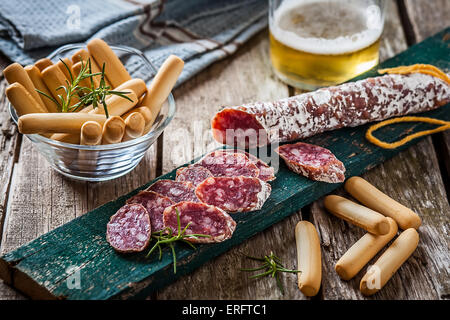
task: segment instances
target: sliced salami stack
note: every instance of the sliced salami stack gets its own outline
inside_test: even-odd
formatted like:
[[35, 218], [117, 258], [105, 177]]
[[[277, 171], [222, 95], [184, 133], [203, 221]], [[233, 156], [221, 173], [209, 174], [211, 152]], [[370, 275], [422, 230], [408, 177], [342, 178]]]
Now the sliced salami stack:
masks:
[[186, 230], [186, 234], [203, 234], [209, 237], [188, 238], [191, 242], [206, 243], [218, 242], [230, 239], [237, 225], [228, 213], [247, 212], [261, 209], [271, 193], [271, 187], [267, 181], [275, 180], [274, 169], [256, 157], [246, 152], [239, 150], [217, 150], [208, 154], [196, 163], [177, 170], [176, 180], [161, 179], [155, 182], [145, 191], [140, 192], [128, 200], [126, 205], [121, 208], [111, 219], [107, 227], [107, 240], [119, 252], [136, 252], [144, 250], [150, 242], [152, 232], [171, 229], [173, 233], [177, 233], [177, 212], [180, 218], [181, 227], [189, 226]]

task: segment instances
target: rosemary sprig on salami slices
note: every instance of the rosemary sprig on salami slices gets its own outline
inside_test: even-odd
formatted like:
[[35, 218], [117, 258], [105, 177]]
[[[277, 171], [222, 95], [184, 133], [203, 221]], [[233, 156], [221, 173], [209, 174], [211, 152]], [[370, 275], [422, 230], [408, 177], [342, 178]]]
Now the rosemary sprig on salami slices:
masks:
[[210, 235], [200, 234], [186, 234], [186, 231], [192, 222], [189, 222], [182, 230], [180, 217], [179, 212], [177, 208], [175, 208], [177, 220], [177, 232], [175, 235], [170, 227], [167, 227], [157, 232], [152, 233], [152, 238], [156, 240], [156, 242], [150, 250], [147, 255], [148, 258], [157, 248], [159, 251], [159, 261], [162, 257], [162, 245], [167, 245], [171, 250], [173, 258], [173, 268], [175, 274], [176, 272], [176, 265], [177, 261], [176, 259], [175, 242], [179, 241], [187, 244], [194, 249], [196, 249], [195, 245], [185, 239], [207, 238], [211, 237]]
[[248, 278], [253, 279], [268, 276], [275, 278], [277, 285], [283, 295], [284, 293], [284, 289], [280, 280], [279, 275], [280, 272], [297, 273], [301, 272], [300, 270], [296, 270], [290, 269], [285, 268], [281, 260], [272, 252], [270, 254], [260, 258], [246, 255], [247, 258], [253, 260], [264, 263], [260, 267], [252, 268], [243, 268], [239, 270], [247, 272], [253, 272], [262, 270], [266, 270], [264, 272], [254, 275], [253, 275]]

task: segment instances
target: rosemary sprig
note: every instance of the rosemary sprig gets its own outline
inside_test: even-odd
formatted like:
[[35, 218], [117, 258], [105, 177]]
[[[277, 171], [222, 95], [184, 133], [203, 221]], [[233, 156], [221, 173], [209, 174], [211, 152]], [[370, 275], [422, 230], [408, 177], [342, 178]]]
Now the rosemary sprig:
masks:
[[[77, 77], [74, 77], [71, 70], [61, 58], [60, 60], [68, 72], [70, 79], [66, 80], [66, 84], [59, 87], [55, 90], [63, 90], [65, 94], [58, 94], [59, 101], [53, 97], [37, 89], [36, 91], [52, 101], [56, 104], [60, 112], [76, 112], [82, 107], [92, 104], [94, 109], [102, 105], [104, 109], [106, 118], [109, 118], [109, 114], [106, 102], [106, 97], [110, 95], [116, 95], [128, 100], [133, 101], [126, 95], [131, 92], [111, 90], [111, 87], [107, 86], [105, 80], [105, 63], [102, 65], [102, 72], [92, 73], [90, 57], [85, 64], [81, 58], [81, 68]], [[98, 87], [96, 88], [92, 77], [101, 76]], [[89, 79], [89, 87], [80, 86], [80, 82], [85, 79]], [[79, 97], [79, 102], [71, 106], [71, 101], [74, 96]]]
[[159, 261], [162, 257], [162, 249], [161, 245], [166, 245], [170, 247], [172, 253], [173, 259], [173, 269], [176, 274], [176, 264], [177, 262], [176, 257], [175, 246], [175, 242], [180, 241], [188, 245], [195, 250], [197, 248], [190, 242], [185, 239], [192, 238], [196, 239], [200, 237], [211, 237], [210, 235], [200, 234], [185, 234], [187, 229], [191, 225], [190, 221], [182, 230], [181, 226], [181, 222], [179, 212], [177, 208], [175, 208], [177, 219], [177, 234], [175, 235], [170, 227], [167, 227], [159, 231], [152, 234], [152, 238], [156, 240], [156, 242], [150, 250], [147, 255], [148, 258], [157, 248], [159, 251]]
[[247, 258], [253, 260], [264, 263], [260, 267], [252, 268], [246, 268], [240, 269], [241, 271], [250, 272], [265, 270], [264, 272], [254, 275], [250, 276], [249, 278], [253, 279], [268, 276], [272, 276], [272, 278], [275, 278], [277, 285], [283, 295], [284, 293], [284, 289], [280, 280], [279, 275], [280, 272], [297, 273], [302, 272], [299, 270], [294, 270], [285, 268], [282, 263], [280, 259], [271, 251], [271, 253], [261, 258], [246, 255]]

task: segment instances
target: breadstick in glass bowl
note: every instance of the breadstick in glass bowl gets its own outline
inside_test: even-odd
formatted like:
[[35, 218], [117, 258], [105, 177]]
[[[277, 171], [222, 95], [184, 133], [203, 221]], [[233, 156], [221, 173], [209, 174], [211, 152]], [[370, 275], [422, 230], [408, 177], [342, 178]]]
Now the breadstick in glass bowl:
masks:
[[[108, 58], [113, 51], [119, 60], [111, 59], [116, 63], [121, 63], [126, 69], [131, 78], [120, 84], [120, 80], [115, 79], [116, 88], [111, 86], [108, 90], [119, 92], [105, 97], [105, 103], [111, 102], [113, 114], [108, 114], [101, 103], [81, 104], [74, 103], [61, 104], [57, 97], [48, 95], [52, 90], [47, 91], [47, 96], [40, 94], [41, 100], [49, 99], [58, 106], [59, 113], [48, 113], [48, 116], [36, 115], [29, 115], [21, 120], [21, 125], [26, 124], [32, 134], [24, 134], [46, 159], [54, 170], [72, 179], [87, 181], [106, 181], [122, 176], [133, 170], [142, 159], [145, 153], [157, 139], [173, 118], [176, 111], [176, 105], [170, 89], [163, 104], [149, 130], [141, 134], [130, 135], [116, 143], [104, 144], [86, 143], [85, 138], [80, 139], [81, 135], [82, 121], [96, 121], [102, 128], [108, 118], [122, 116], [131, 111], [135, 112], [147, 106], [141, 105], [144, 96], [148, 93], [144, 85], [150, 87], [154, 77], [158, 73], [158, 78], [170, 76], [169, 82], [173, 83], [173, 72], [165, 76], [165, 68], [158, 70], [153, 65], [139, 50], [125, 46], [109, 46]], [[67, 73], [72, 72], [74, 79], [80, 72], [80, 67], [74, 72], [72, 64], [59, 62], [65, 61], [81, 50], [87, 50], [86, 44], [70, 44], [57, 49], [45, 59], [46, 65], [42, 71], [59, 63], [58, 68], [68, 68]], [[29, 93], [29, 99], [16, 99], [10, 102], [9, 108], [12, 119], [18, 125], [20, 116], [38, 112], [27, 106], [17, 105], [28, 101], [34, 105], [38, 105]], [[75, 101], [88, 101], [85, 96], [90, 90], [76, 92]], [[100, 55], [97, 53], [84, 61], [81, 55], [79, 59], [87, 66], [89, 61]], [[181, 62], [176, 71], [176, 77], [180, 75], [183, 65], [182, 60], [178, 58]], [[70, 121], [72, 112], [74, 121], [68, 128], [64, 128], [66, 122]], [[15, 82], [10, 84], [13, 88], [23, 88], [20, 83]], [[105, 65], [104, 79], [107, 80], [107, 71], [111, 70]], [[91, 65], [95, 61], [100, 70], [103, 66], [93, 59]], [[67, 95], [65, 91], [60, 89], [59, 95]], [[98, 116], [105, 117], [105, 121], [97, 120]], [[66, 116], [62, 115], [61, 108], [65, 108]], [[57, 123], [60, 116], [65, 122]], [[45, 121], [49, 121], [49, 125], [45, 127]], [[75, 115], [84, 112], [85, 116]], [[84, 81], [82, 87], [86, 87], [86, 81]], [[20, 115], [15, 111], [20, 109]], [[48, 133], [46, 127], [51, 129]], [[101, 47], [95, 50], [102, 50]]]

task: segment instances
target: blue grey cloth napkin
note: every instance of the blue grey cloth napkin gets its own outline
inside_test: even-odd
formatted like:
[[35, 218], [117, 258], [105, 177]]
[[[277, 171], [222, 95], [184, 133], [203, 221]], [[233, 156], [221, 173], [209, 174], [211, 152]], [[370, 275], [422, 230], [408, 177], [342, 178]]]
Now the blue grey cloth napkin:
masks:
[[92, 38], [101, 38], [111, 45], [121, 44], [133, 47], [143, 51], [147, 58], [157, 66], [161, 65], [168, 55], [175, 54], [186, 62], [184, 71], [180, 77], [178, 84], [186, 80], [210, 64], [235, 52], [239, 46], [267, 25], [267, 0], [42, 0], [38, 1], [22, 0], [0, 0], [0, 51], [12, 60], [26, 65], [46, 56], [58, 47], [70, 43], [88, 42]]

